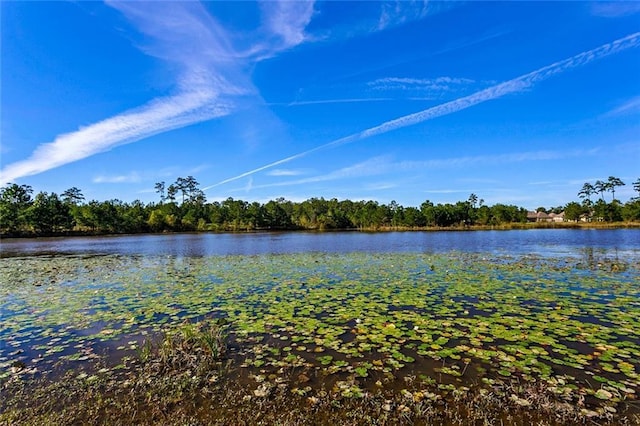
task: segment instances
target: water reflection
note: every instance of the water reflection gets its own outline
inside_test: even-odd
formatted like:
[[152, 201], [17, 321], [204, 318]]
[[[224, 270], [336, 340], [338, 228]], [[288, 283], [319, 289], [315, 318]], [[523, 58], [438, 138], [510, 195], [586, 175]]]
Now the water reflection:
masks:
[[0, 244], [0, 257], [66, 254], [168, 255], [182, 257], [193, 257], [219, 255], [249, 255], [315, 252], [332, 253], [371, 252], [380, 253], [413, 252], [439, 253], [453, 251], [504, 254], [531, 254], [543, 256], [577, 256], [584, 259], [588, 264], [594, 263], [600, 250], [614, 251], [616, 259], [638, 254], [640, 250], [640, 229], [593, 230], [545, 229], [540, 230], [482, 231], [394, 232], [373, 233], [351, 232], [329, 232], [323, 233], [301, 232], [230, 234], [178, 234], [26, 239], [4, 239]]

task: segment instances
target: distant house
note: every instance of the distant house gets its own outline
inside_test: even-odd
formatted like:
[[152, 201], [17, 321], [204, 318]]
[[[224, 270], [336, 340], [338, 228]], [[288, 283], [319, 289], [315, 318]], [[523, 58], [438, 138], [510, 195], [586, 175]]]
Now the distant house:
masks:
[[547, 213], [540, 211], [541, 212], [529, 211], [527, 213], [527, 221], [530, 222], [546, 222], [548, 218], [548, 217]]
[[564, 212], [558, 213], [559, 214], [553, 213], [547, 214], [547, 213], [540, 211], [541, 212], [529, 211], [527, 213], [527, 222], [564, 222]]
[[564, 215], [564, 211], [557, 214], [555, 213], [551, 213], [548, 215], [551, 222], [564, 222], [565, 220]]

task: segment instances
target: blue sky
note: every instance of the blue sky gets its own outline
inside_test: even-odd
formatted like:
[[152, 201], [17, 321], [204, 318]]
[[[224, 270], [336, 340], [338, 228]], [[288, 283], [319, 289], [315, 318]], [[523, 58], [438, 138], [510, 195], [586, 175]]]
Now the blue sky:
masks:
[[154, 183], [194, 175], [210, 201], [232, 198], [263, 202], [280, 197], [298, 201], [313, 197], [391, 202], [418, 207], [423, 201], [456, 202], [474, 193], [487, 204], [508, 203], [531, 208], [560, 205], [575, 199], [583, 183], [616, 175], [628, 184], [615, 192], [623, 202], [633, 196], [632, 184], [640, 175], [640, 3], [636, 2], [277, 2], [30, 2], [2, 1], [0, 181], [31, 185], [35, 191], [61, 192], [74, 185], [82, 189], [87, 199], [158, 200]]

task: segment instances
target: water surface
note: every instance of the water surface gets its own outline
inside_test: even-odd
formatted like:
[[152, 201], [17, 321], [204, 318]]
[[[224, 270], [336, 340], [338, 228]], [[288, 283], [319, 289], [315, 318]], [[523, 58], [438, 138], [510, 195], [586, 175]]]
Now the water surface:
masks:
[[335, 253], [364, 252], [375, 253], [413, 252], [422, 253], [439, 253], [452, 251], [493, 253], [497, 254], [580, 255], [585, 248], [622, 255], [637, 254], [640, 250], [640, 229], [587, 230], [565, 229], [537, 229], [533, 230], [483, 231], [389, 232], [374, 233], [352, 232], [326, 232], [320, 233], [304, 232], [223, 234], [197, 233], [113, 236], [24, 239], [4, 239], [0, 244], [0, 257], [24, 256], [50, 254], [103, 254], [197, 256], [274, 254], [312, 252]]

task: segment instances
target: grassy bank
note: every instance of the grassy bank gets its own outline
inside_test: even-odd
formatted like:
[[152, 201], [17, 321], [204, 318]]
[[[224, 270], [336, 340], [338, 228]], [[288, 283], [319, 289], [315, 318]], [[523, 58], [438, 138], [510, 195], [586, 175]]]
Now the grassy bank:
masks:
[[496, 230], [510, 230], [533, 229], [627, 229], [640, 228], [640, 222], [529, 222], [525, 223], [521, 222], [514, 222], [510, 223], [504, 223], [496, 225], [478, 225], [460, 226], [438, 227], [389, 227], [361, 228], [361, 230], [370, 231], [449, 231], [447, 230], [459, 231], [468, 230], [473, 231]]
[[[236, 229], [220, 227], [219, 229], [211, 230], [189, 231], [191, 233], [249, 233], [272, 232], [306, 232], [310, 231], [321, 232], [334, 232], [349, 231], [374, 232], [445, 231], [475, 231], [500, 230], [547, 229], [640, 229], [640, 222], [530, 222], [526, 223], [520, 222], [512, 222], [495, 225], [472, 225], [439, 227], [435, 226], [419, 227], [397, 226], [383, 226], [337, 229], [301, 228], [282, 229], [260, 228], [246, 228]], [[82, 237], [93, 236], [153, 234], [153, 232], [140, 232], [134, 233], [130, 231], [114, 232], [103, 232], [86, 229], [77, 229], [72, 231], [40, 233], [27, 232], [6, 234], [0, 234], [0, 238], [25, 238], [48, 237]], [[165, 231], [162, 233], [182, 233], [186, 231]]]

